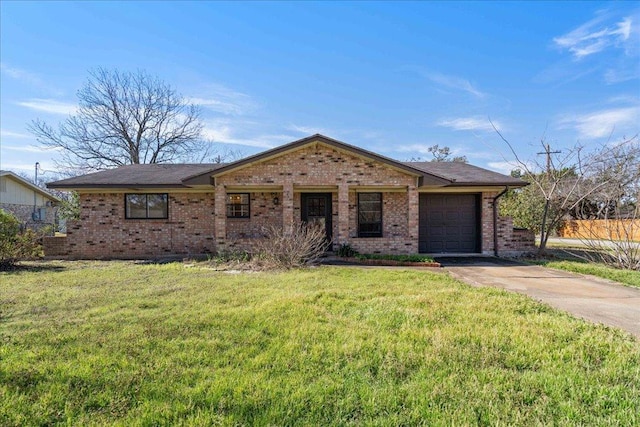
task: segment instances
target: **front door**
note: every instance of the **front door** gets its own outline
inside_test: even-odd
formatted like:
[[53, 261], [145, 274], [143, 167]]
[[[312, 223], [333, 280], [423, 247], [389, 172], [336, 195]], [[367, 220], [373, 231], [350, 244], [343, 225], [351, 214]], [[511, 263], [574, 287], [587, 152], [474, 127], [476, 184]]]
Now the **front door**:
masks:
[[311, 224], [319, 224], [325, 229], [327, 241], [330, 242], [332, 237], [332, 193], [301, 193], [301, 217], [302, 221]]

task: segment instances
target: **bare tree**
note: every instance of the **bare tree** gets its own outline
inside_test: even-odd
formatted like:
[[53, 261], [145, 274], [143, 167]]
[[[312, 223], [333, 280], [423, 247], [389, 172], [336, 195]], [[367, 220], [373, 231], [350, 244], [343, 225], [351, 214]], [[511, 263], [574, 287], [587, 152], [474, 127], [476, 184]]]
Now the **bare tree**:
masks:
[[[492, 123], [495, 131], [507, 145], [515, 158], [519, 167], [523, 172], [523, 176], [541, 197], [542, 209], [538, 232], [540, 236], [539, 254], [545, 253], [549, 236], [567, 216], [579, 206], [600, 192], [624, 179], [623, 173], [598, 174], [599, 171], [612, 170], [613, 165], [604, 165], [605, 160], [615, 158], [612, 153], [634, 142], [636, 137], [631, 138], [614, 145], [603, 144], [599, 150], [585, 154], [583, 148], [579, 145], [566, 149], [561, 152], [552, 152], [545, 140], [541, 140], [543, 151], [546, 155], [544, 161], [536, 159], [528, 161], [521, 159], [511, 144]], [[625, 160], [620, 156], [621, 162]]]
[[626, 143], [611, 146], [595, 156], [593, 176], [586, 183], [590, 186], [597, 186], [598, 190], [590, 194], [573, 212], [573, 216], [582, 221], [569, 222], [569, 226], [574, 228], [574, 233], [588, 250], [584, 251], [568, 251], [575, 256], [591, 261], [596, 261], [617, 267], [636, 270], [640, 269], [640, 209], [638, 202], [640, 191], [640, 145], [635, 137]]
[[218, 164], [233, 162], [239, 160], [247, 155], [241, 150], [224, 147], [223, 149], [209, 154], [214, 154], [206, 160], [210, 162]]
[[202, 126], [198, 107], [190, 104], [169, 85], [143, 71], [133, 73], [99, 69], [90, 73], [90, 77], [85, 85], [78, 93], [79, 108], [76, 114], [70, 116], [56, 128], [40, 120], [35, 120], [29, 125], [30, 130], [44, 147], [60, 150], [62, 157], [57, 166], [78, 170], [99, 170], [128, 164], [151, 163], [166, 163], [189, 160], [193, 161], [197, 155], [202, 159], [207, 158], [209, 142], [201, 140]]
[[[455, 162], [468, 163], [466, 156], [453, 156], [452, 158], [452, 153], [450, 147], [446, 146], [441, 147], [437, 144], [427, 148], [428, 152], [434, 157], [428, 161], [435, 162]], [[408, 161], [416, 162], [425, 161], [422, 157], [413, 157]]]
[[467, 159], [466, 156], [455, 156], [451, 157], [452, 155], [450, 148], [447, 146], [441, 147], [437, 144], [428, 148], [428, 150], [433, 156], [432, 161], [437, 162], [458, 162], [467, 163]]

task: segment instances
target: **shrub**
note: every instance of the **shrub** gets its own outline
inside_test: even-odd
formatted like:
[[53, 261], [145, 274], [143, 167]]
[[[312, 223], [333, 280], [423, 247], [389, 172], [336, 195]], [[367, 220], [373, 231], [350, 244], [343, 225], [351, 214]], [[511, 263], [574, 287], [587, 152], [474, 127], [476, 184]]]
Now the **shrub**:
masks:
[[283, 268], [287, 269], [304, 266], [316, 262], [326, 251], [328, 244], [324, 227], [318, 224], [314, 225], [310, 224], [303, 223], [299, 224], [293, 224], [288, 227], [266, 227], [263, 231], [265, 238], [260, 240], [260, 242], [257, 246], [256, 257], [265, 263], [276, 268]]
[[39, 242], [39, 238], [33, 230], [29, 229], [21, 231], [20, 222], [12, 215], [0, 209], [0, 270], [5, 270], [14, 266], [17, 261], [25, 259], [30, 259], [42, 256], [42, 248]]
[[344, 244], [341, 244], [336, 254], [340, 257], [353, 257], [357, 255], [358, 253], [351, 245], [347, 243], [342, 243]]
[[67, 195], [67, 197], [62, 199], [60, 206], [59, 211], [60, 218], [67, 220], [78, 220], [80, 217], [80, 200], [79, 196], [77, 192], [72, 192]]
[[230, 249], [228, 250], [223, 250], [216, 253], [210, 257], [210, 262], [217, 264], [236, 263], [241, 264], [250, 261], [251, 257], [249, 253], [245, 251], [239, 251]]
[[356, 257], [362, 260], [368, 259], [375, 260], [388, 260], [402, 262], [413, 262], [418, 263], [422, 262], [427, 263], [434, 262], [434, 259], [430, 257], [416, 254], [412, 255], [403, 255], [381, 254], [357, 254]]

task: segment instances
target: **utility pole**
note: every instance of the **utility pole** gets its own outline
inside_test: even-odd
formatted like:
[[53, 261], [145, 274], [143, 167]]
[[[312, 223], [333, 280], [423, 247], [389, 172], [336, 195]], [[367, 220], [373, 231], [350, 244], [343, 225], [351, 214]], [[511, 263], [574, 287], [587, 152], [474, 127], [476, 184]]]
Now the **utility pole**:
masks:
[[[36, 187], [38, 184], [38, 176], [39, 162], [36, 162], [35, 165], [35, 178], [34, 183]], [[33, 216], [35, 220], [35, 216], [37, 209], [37, 193], [34, 189], [34, 201]]]
[[551, 172], [551, 154], [559, 154], [562, 152], [560, 151], [551, 151], [550, 146], [550, 144], [543, 144], [544, 149], [545, 147], [545, 151], [536, 153], [539, 155], [542, 154], [546, 154], [546, 162], [547, 176], [550, 176]]

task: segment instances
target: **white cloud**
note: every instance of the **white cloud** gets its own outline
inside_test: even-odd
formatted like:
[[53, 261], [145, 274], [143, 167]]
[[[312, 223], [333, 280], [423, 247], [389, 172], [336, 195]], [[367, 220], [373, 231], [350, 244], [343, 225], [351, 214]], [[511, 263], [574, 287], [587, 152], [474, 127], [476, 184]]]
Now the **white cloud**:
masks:
[[30, 138], [30, 135], [16, 132], [8, 131], [9, 130], [0, 129], [0, 137], [5, 138], [18, 138], [22, 139], [26, 138]]
[[489, 169], [503, 174], [510, 175], [511, 171], [518, 169], [522, 170], [522, 166], [520, 166], [517, 162], [501, 161], [497, 161], [495, 162], [489, 162], [486, 164]]
[[254, 137], [238, 136], [239, 133], [246, 134], [247, 132], [240, 123], [233, 126], [230, 122], [222, 120], [216, 120], [206, 124], [203, 130], [203, 134], [206, 138], [218, 143], [236, 145], [241, 145], [259, 148], [272, 148], [278, 145], [295, 140], [296, 138], [290, 135], [276, 134], [262, 134]]
[[311, 126], [300, 126], [291, 124], [286, 129], [291, 131], [300, 133], [305, 135], [320, 134], [328, 135], [332, 133], [323, 128]]
[[16, 80], [21, 81], [30, 85], [46, 91], [55, 95], [61, 95], [61, 91], [52, 87], [48, 84], [38, 75], [29, 71], [15, 67], [10, 66], [5, 63], [0, 63], [0, 71], [5, 75]]
[[38, 153], [42, 153], [46, 151], [60, 151], [63, 150], [59, 147], [47, 148], [49, 147], [39, 147], [31, 145], [21, 146], [8, 146], [3, 144], [2, 148], [7, 150], [14, 151], [23, 152]]
[[629, 131], [633, 134], [638, 132], [640, 125], [640, 106], [631, 106], [633, 107], [616, 108], [588, 113], [580, 115], [566, 115], [561, 117], [558, 121], [558, 126], [563, 129], [572, 128], [576, 130], [581, 138], [592, 139], [608, 137], [614, 131], [620, 132]]
[[580, 59], [595, 54], [611, 47], [620, 47], [624, 49], [628, 48], [627, 43], [638, 43], [632, 39], [631, 34], [637, 30], [637, 23], [632, 16], [620, 18], [612, 18], [618, 21], [614, 23], [610, 14], [602, 13], [600, 15], [569, 32], [559, 37], [552, 39], [559, 48], [567, 50], [577, 59]]
[[5, 63], [0, 63], [0, 70], [6, 75], [14, 79], [24, 81], [28, 83], [33, 85], [40, 86], [44, 84], [41, 78], [35, 74], [19, 68], [9, 66]]
[[454, 89], [464, 91], [479, 98], [485, 97], [487, 95], [476, 88], [467, 80], [463, 78], [451, 75], [446, 75], [438, 73], [429, 73], [425, 76], [433, 82], [451, 89]]
[[[2, 163], [1, 168], [3, 170], [9, 170], [15, 172], [21, 172], [25, 173], [29, 176], [34, 175], [34, 163], [22, 162], [24, 163]], [[40, 167], [43, 172], [42, 175], [46, 175], [47, 172], [56, 172], [57, 170], [55, 165], [52, 161], [46, 160], [48, 161], [40, 161]], [[42, 178], [46, 180], [46, 176]]]
[[253, 110], [256, 106], [256, 102], [248, 95], [234, 90], [219, 84], [208, 84], [201, 92], [199, 96], [187, 97], [188, 102], [202, 106], [213, 111], [227, 115], [241, 115]]
[[[494, 131], [493, 127], [489, 119], [481, 116], [475, 116], [471, 117], [466, 117], [447, 119], [440, 120], [437, 124], [438, 126], [447, 127], [457, 131]], [[499, 122], [493, 120], [493, 125], [499, 130], [503, 129]]]
[[401, 145], [394, 147], [394, 152], [417, 154], [421, 156], [425, 156], [425, 160], [429, 160], [433, 158], [433, 154], [429, 150], [429, 148], [437, 144], [440, 148], [449, 147], [451, 151], [450, 157], [452, 158], [458, 156], [468, 156], [470, 153], [464, 147], [459, 147], [451, 146], [445, 143], [425, 143], [423, 144], [407, 144]]
[[611, 68], [606, 71], [604, 75], [605, 82], [608, 84], [612, 84], [619, 83], [639, 78], [640, 76], [640, 71], [637, 66], [635, 68], [634, 66], [628, 67], [624, 66], [617, 69]]
[[395, 151], [406, 153], [411, 153], [426, 154], [431, 155], [428, 149], [434, 144], [405, 144], [407, 145], [402, 145], [395, 147]]
[[27, 101], [18, 102], [17, 104], [24, 107], [31, 109], [48, 113], [65, 115], [74, 114], [77, 110], [77, 105], [69, 103], [62, 102], [51, 99], [34, 98]]

